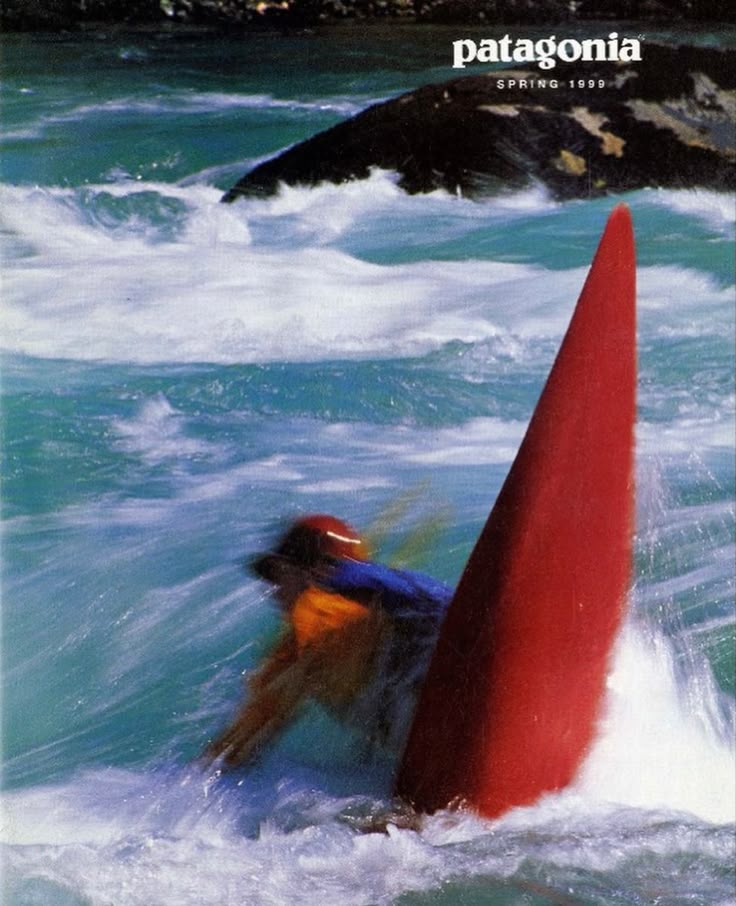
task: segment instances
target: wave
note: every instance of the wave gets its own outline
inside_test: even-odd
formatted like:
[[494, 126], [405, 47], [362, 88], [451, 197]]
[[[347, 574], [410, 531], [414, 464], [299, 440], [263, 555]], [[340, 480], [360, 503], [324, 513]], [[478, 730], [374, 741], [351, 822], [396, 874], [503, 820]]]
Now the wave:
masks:
[[126, 452], [140, 456], [143, 462], [150, 464], [178, 458], [211, 458], [218, 454], [218, 446], [202, 438], [195, 438], [187, 435], [184, 430], [184, 420], [162, 393], [154, 398], [144, 402], [139, 413], [132, 419], [113, 418], [110, 429], [119, 437], [118, 446]]
[[88, 104], [79, 104], [61, 112], [39, 116], [37, 120], [19, 129], [6, 129], [0, 137], [0, 144], [41, 139], [49, 127], [82, 123], [89, 121], [101, 126], [107, 118], [166, 116], [200, 116], [242, 109], [259, 112], [284, 111], [294, 114], [331, 114], [337, 117], [347, 118], [384, 99], [370, 96], [363, 97], [355, 95], [308, 99], [290, 98], [279, 98], [269, 94], [248, 94], [220, 92], [194, 92], [180, 91], [155, 94], [142, 97], [128, 95]]
[[[587, 271], [587, 266], [556, 270], [536, 263], [485, 258], [483, 237], [503, 234], [520, 217], [546, 218], [555, 210], [533, 190], [496, 205], [480, 205], [439, 195], [423, 200], [404, 196], [386, 174], [377, 174], [365, 183], [285, 191], [276, 198], [229, 205], [219, 204], [219, 193], [211, 187], [126, 184], [79, 190], [3, 187], [5, 231], [11, 251], [4, 269], [6, 305], [5, 348], [12, 352], [41, 357], [143, 363], [318, 361], [346, 358], [380, 359], [423, 355], [454, 341], [476, 344], [500, 337], [527, 346], [532, 339], [561, 336]], [[673, 265], [640, 268], [640, 318], [643, 331], [668, 336], [723, 335], [732, 325], [730, 288], [722, 288], [709, 274]], [[413, 232], [424, 241], [436, 217], [442, 234], [474, 235], [477, 258], [432, 259], [431, 248], [417, 261], [367, 260], [361, 249], [366, 240], [385, 244], [385, 217], [393, 213], [410, 243]]]
[[642, 196], [651, 204], [665, 207], [670, 210], [702, 221], [728, 238], [733, 238], [735, 225], [734, 210], [736, 199], [733, 193], [712, 191], [703, 189], [647, 189]]
[[[593, 794], [611, 802], [623, 803], [639, 808], [658, 809], [664, 807], [693, 814], [713, 822], [726, 824], [736, 822], [736, 779], [734, 775], [733, 704], [731, 700], [727, 725], [720, 725], [716, 700], [719, 696], [707, 666], [703, 663], [696, 676], [679, 674], [671, 644], [657, 633], [637, 631], [630, 624], [619, 641], [613, 671], [609, 678], [607, 708], [600, 735], [576, 785], [576, 790], [586, 796]], [[688, 693], [688, 683], [698, 688], [694, 695]]]
[[[219, 778], [193, 767], [153, 765], [136, 771], [92, 766], [57, 784], [10, 791], [4, 796], [7, 887], [12, 895], [50, 899], [77, 895], [83, 901], [114, 900], [122, 906], [143, 902], [212, 904], [230, 901], [236, 889], [238, 902], [285, 904], [313, 896], [323, 903], [391, 904], [406, 891], [430, 891], [440, 886], [452, 896], [453, 884], [476, 889], [540, 893], [539, 871], [553, 892], [564, 880], [568, 891], [592, 874], [599, 903], [631, 873], [626, 887], [644, 889], [656, 880], [658, 894], [674, 900], [681, 891], [681, 860], [704, 860], [708, 881], [688, 877], [689, 893], [702, 883], [706, 891], [697, 902], [727, 902], [730, 877], [722, 872], [733, 858], [733, 752], [702, 715], [691, 714], [678, 692], [671, 655], [664, 640], [648, 638], [630, 624], [621, 640], [609, 688], [608, 712], [600, 736], [574, 787], [488, 822], [465, 812], [440, 812], [426, 819], [418, 832], [393, 827], [387, 803], [368, 794], [340, 794], [338, 781], [297, 763], [261, 765], [250, 778]], [[352, 823], [383, 817], [390, 821], [387, 833], [356, 834]]]
[[660, 460], [670, 457], [681, 458], [688, 455], [697, 456], [697, 451], [710, 450], [727, 452], [733, 450], [735, 421], [733, 397], [718, 400], [717, 405], [701, 403], [698, 407], [693, 401], [690, 414], [686, 417], [672, 419], [669, 423], [651, 422], [640, 419], [637, 425], [637, 439], [642, 450], [655, 453]]

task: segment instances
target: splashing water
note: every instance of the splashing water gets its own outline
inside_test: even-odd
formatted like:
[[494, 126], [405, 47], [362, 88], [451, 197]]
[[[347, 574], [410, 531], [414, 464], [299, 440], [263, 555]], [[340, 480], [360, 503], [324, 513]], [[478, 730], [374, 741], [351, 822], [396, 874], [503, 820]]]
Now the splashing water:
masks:
[[[405, 197], [385, 172], [351, 185], [287, 189], [274, 198], [219, 205], [220, 193], [256, 161], [385, 95], [446, 74], [435, 67], [436, 37], [416, 44], [375, 32], [359, 60], [349, 40], [286, 36], [292, 69], [275, 79], [274, 46], [260, 36], [212, 46], [158, 37], [75, 36], [8, 40], [5, 66], [2, 205], [3, 329], [3, 857], [5, 901], [14, 906], [157, 906], [313, 903], [419, 906], [462, 903], [733, 904], [734, 823], [734, 404], [732, 198], [698, 191], [630, 193], [639, 257], [638, 535], [632, 613], [617, 646], [599, 738], [573, 787], [490, 823], [464, 813], [438, 813], [414, 829], [362, 834], [355, 829], [386, 821], [391, 761], [366, 761], [358, 738], [314, 707], [253, 773], [218, 777], [190, 764], [231, 713], [245, 672], [257, 664], [278, 626], [264, 589], [241, 571], [243, 555], [262, 550], [280, 519], [319, 508], [367, 528], [411, 487], [424, 488], [421, 512], [451, 514], [415, 566], [454, 583], [508, 470], [572, 310], [611, 200], [554, 203], [536, 188], [479, 203], [444, 195]], [[412, 533], [410, 513], [394, 520], [380, 541], [387, 557]]]

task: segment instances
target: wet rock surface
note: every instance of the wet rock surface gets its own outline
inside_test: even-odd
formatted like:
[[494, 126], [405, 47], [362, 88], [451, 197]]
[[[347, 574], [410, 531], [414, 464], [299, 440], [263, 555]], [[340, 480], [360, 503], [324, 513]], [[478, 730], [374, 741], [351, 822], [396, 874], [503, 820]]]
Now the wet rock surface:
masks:
[[705, 48], [644, 45], [642, 62], [559, 64], [549, 73], [532, 66], [469, 76], [422, 88], [371, 108], [257, 166], [226, 193], [223, 200], [274, 193], [280, 184], [306, 185], [366, 178], [373, 167], [397, 172], [401, 187], [414, 194], [440, 188], [470, 196], [483, 196], [541, 181], [559, 199], [626, 191], [642, 187], [702, 187], [724, 191], [735, 188], [736, 52]]

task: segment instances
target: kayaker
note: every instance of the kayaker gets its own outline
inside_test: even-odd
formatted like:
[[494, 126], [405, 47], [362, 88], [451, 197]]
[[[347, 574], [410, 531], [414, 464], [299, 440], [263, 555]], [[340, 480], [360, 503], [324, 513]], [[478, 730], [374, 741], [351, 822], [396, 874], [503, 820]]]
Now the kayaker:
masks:
[[372, 561], [367, 543], [350, 525], [335, 517], [321, 514], [304, 517], [293, 523], [273, 550], [248, 563], [250, 570], [272, 586], [283, 617], [282, 633], [274, 647], [248, 679], [245, 699], [231, 723], [205, 750], [207, 760], [221, 758], [224, 766], [233, 767], [253, 761], [297, 717], [301, 705], [312, 699], [341, 720], [361, 729], [373, 744], [389, 750], [401, 748], [411, 714], [451, 592], [446, 585], [417, 572], [393, 569]]

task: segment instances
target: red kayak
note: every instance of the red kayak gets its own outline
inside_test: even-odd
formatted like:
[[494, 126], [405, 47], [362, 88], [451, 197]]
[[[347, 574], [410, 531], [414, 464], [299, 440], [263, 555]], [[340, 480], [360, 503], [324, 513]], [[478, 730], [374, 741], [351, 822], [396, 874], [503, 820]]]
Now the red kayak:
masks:
[[398, 772], [395, 792], [420, 810], [429, 811], [460, 803], [492, 818], [513, 807], [534, 803], [543, 793], [562, 789], [571, 782], [594, 741], [612, 648], [625, 611], [631, 574], [634, 509], [634, 433], [636, 400], [635, 248], [629, 210], [620, 204], [610, 216], [566, 334], [513, 465], [463, 573], [440, 636]]

